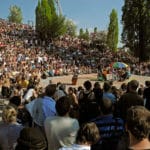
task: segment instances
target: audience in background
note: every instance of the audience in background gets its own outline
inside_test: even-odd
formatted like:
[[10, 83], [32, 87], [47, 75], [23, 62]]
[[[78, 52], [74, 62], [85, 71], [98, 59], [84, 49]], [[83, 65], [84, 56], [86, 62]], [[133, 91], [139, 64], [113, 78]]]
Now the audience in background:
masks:
[[[0, 145], [3, 150], [13, 150], [17, 144], [16, 150], [31, 149], [39, 149], [43, 150], [47, 149], [47, 141], [48, 143], [48, 149], [53, 150], [63, 147], [62, 149], [84, 149], [89, 150], [91, 146], [93, 150], [102, 148], [108, 150], [100, 145], [110, 146], [113, 150], [117, 149], [117, 143], [121, 143], [118, 139], [123, 137], [128, 134], [123, 134], [125, 125], [129, 135], [129, 144], [121, 144], [129, 149], [137, 149], [138, 146], [144, 149], [149, 149], [149, 143], [148, 138], [149, 134], [148, 130], [149, 112], [144, 107], [150, 110], [149, 97], [149, 81], [146, 80], [145, 87], [139, 85], [138, 81], [132, 80], [127, 83], [123, 83], [120, 88], [115, 87], [111, 81], [105, 81], [103, 86], [96, 82], [93, 89], [91, 81], [85, 81], [84, 85], [79, 85], [78, 90], [70, 86], [66, 92], [65, 84], [59, 83], [56, 85], [50, 82], [46, 89], [40, 82], [49, 77], [78, 74], [98, 73], [103, 75], [104, 80], [108, 80], [107, 76], [112, 74], [112, 80], [117, 80], [125, 78], [122, 74], [127, 73], [148, 76], [150, 75], [150, 62], [139, 63], [138, 59], [134, 57], [127, 52], [121, 50], [116, 53], [114, 53], [109, 50], [102, 51], [98, 48], [91, 47], [91, 44], [82, 39], [71, 37], [67, 35], [61, 37], [47, 42], [37, 39], [34, 29], [28, 25], [11, 23], [0, 18], [0, 85], [2, 98], [9, 99], [9, 105], [4, 108], [2, 115], [2, 121], [0, 125]], [[112, 67], [112, 63], [117, 61], [127, 63], [129, 67], [121, 69]], [[101, 139], [99, 139], [98, 131], [95, 125], [91, 121], [95, 122], [100, 132]], [[100, 127], [98, 124], [104, 126], [104, 128]], [[116, 134], [113, 134], [114, 129]]]

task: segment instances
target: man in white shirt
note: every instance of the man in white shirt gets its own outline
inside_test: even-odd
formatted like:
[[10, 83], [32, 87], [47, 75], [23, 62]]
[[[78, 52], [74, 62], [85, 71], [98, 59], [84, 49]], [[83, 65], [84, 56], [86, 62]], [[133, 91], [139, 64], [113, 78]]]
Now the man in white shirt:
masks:
[[73, 144], [74, 144], [76, 137], [77, 132], [79, 128], [79, 124], [77, 120], [70, 117], [69, 118], [69, 114], [71, 103], [70, 105], [70, 100], [68, 97], [64, 96], [65, 97], [61, 97], [58, 101], [57, 99], [56, 106], [56, 110], [59, 116], [48, 117], [45, 121], [44, 126], [47, 139], [48, 143], [48, 150], [57, 150], [62, 147], [65, 146], [69, 146]]

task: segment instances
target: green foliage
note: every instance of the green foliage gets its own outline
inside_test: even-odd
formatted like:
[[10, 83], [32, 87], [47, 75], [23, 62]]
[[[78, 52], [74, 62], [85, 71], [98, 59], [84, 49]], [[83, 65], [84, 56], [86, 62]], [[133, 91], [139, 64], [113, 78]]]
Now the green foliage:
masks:
[[61, 15], [57, 16], [59, 15], [56, 15], [52, 17], [52, 20], [50, 24], [49, 31], [49, 36], [52, 38], [57, 38], [57, 37], [62, 35], [66, 33], [65, 18], [65, 17]]
[[41, 13], [41, 5], [40, 0], [38, 2], [38, 4], [35, 11], [36, 17], [36, 30], [39, 34], [41, 25], [42, 20]]
[[115, 51], [113, 52], [117, 51], [118, 39], [118, 33], [119, 35], [118, 26], [118, 18], [117, 13], [115, 9], [113, 9], [110, 15], [110, 21], [108, 29], [107, 40], [108, 47], [113, 51]]
[[85, 32], [85, 37], [83, 37], [87, 40], [89, 40], [89, 32], [87, 28]]
[[122, 18], [123, 30], [122, 37], [122, 41], [125, 45], [127, 47], [133, 52], [135, 56], [139, 57], [140, 61], [142, 61], [146, 59], [150, 56], [150, 27], [149, 29], [150, 23], [150, 1], [146, 0], [125, 0], [125, 1], [124, 5], [122, 9], [123, 13]]
[[47, 0], [43, 0], [40, 2], [39, 0], [38, 5], [36, 8], [36, 29], [39, 34], [41, 39], [47, 39], [48, 37], [48, 29], [50, 25], [51, 19], [51, 14], [50, 7]]
[[52, 15], [56, 15], [56, 10], [54, 0], [48, 0], [48, 3], [51, 9], [51, 13]]
[[76, 36], [77, 28], [76, 24], [71, 20], [69, 19], [68, 18], [65, 22], [67, 32], [66, 33], [71, 36], [74, 37]]
[[78, 36], [80, 39], [89, 40], [89, 32], [87, 28], [85, 32], [83, 32], [85, 31], [81, 28], [79, 31], [79, 36]]
[[79, 33], [79, 38], [82, 38], [84, 34], [83, 28], [80, 28]]
[[96, 35], [97, 31], [97, 27], [94, 28], [94, 32]]
[[54, 5], [54, 1], [52, 0], [39, 0], [35, 11], [36, 15], [36, 30], [38, 34], [40, 39], [47, 41], [52, 38], [55, 38], [65, 33], [66, 31], [65, 21], [65, 17], [61, 15], [59, 17], [56, 13], [56, 10]]
[[22, 23], [22, 18], [23, 20], [21, 8], [15, 5], [11, 6], [10, 6], [9, 10], [10, 12], [8, 18], [8, 20], [11, 22], [18, 23]]

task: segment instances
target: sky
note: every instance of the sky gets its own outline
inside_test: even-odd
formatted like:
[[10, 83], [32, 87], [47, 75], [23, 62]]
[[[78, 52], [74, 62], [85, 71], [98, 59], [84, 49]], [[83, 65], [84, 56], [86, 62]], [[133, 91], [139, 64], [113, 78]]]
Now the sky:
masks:
[[[79, 30], [81, 28], [86, 29], [86, 28], [93, 32], [94, 27], [97, 27], [99, 31], [100, 30], [107, 30], [109, 23], [109, 16], [113, 8], [117, 10], [118, 15], [119, 29], [119, 39], [122, 31], [121, 20], [122, 11], [121, 11], [124, 1], [125, 0], [60, 0], [60, 3], [63, 15], [70, 19], [74, 21], [78, 27]], [[0, 18], [7, 19], [7, 18], [9, 14], [9, 7], [12, 5], [16, 5], [20, 7], [22, 11], [23, 17], [23, 21], [24, 23], [28, 23], [28, 21], [32, 21], [35, 22], [35, 9], [38, 2], [38, 0], [0, 0]], [[121, 45], [120, 41], [118, 45]]]

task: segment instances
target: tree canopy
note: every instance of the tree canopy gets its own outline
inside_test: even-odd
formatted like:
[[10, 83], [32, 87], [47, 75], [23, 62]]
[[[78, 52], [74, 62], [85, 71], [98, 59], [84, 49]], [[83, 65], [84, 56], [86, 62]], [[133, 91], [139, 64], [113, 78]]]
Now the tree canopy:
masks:
[[149, 29], [150, 23], [150, 1], [146, 0], [125, 0], [125, 1], [124, 5], [122, 9], [123, 13], [122, 18], [123, 29], [122, 36], [122, 41], [125, 45], [127, 47], [131, 50], [136, 57], [139, 57], [139, 60], [142, 61], [150, 58], [148, 58], [150, 55], [150, 27]]
[[83, 28], [80, 28], [79, 32], [79, 36], [77, 36], [81, 39], [87, 40], [88, 42], [89, 38], [89, 32], [87, 28], [86, 29], [84, 32]]
[[72, 20], [68, 19], [66, 19], [65, 23], [67, 31], [66, 32], [67, 34], [74, 37], [75, 35], [76, 37], [77, 31], [77, 26]]
[[22, 18], [23, 20], [21, 8], [15, 5], [11, 5], [13, 6], [10, 6], [9, 10], [10, 12], [9, 13], [8, 20], [11, 22], [18, 23], [22, 23]]
[[61, 15], [58, 15], [56, 12], [54, 0], [39, 0], [35, 11], [36, 15], [36, 30], [38, 34], [39, 38], [46, 41], [52, 38], [55, 38], [65, 33], [66, 31], [65, 21], [65, 17]]
[[117, 51], [118, 39], [119, 30], [118, 27], [118, 17], [117, 13], [115, 9], [113, 9], [110, 15], [110, 21], [108, 29], [107, 40], [108, 47], [113, 51]]

